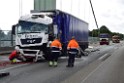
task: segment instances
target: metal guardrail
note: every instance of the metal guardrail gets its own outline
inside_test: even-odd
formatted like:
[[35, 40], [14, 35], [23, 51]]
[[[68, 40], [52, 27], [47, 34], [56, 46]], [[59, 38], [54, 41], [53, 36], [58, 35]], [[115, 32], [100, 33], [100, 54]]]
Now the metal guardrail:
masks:
[[[11, 33], [11, 30], [0, 30], [0, 54], [10, 53], [13, 49], [14, 51], [15, 42], [14, 37]], [[89, 37], [88, 40], [90, 44], [97, 43], [98, 43], [99, 40], [98, 37]]]
[[11, 47], [15, 46], [14, 36], [11, 34], [11, 30], [0, 30], [0, 47]]
[[[11, 34], [11, 30], [0, 30], [0, 47], [11, 47], [15, 46], [15, 38], [14, 40], [15, 37]], [[89, 37], [88, 40], [90, 44], [94, 43], [98, 43], [99, 40], [98, 37]]]
[[97, 37], [89, 37], [88, 40], [90, 44], [94, 43], [98, 43], [99, 42], [99, 38]]

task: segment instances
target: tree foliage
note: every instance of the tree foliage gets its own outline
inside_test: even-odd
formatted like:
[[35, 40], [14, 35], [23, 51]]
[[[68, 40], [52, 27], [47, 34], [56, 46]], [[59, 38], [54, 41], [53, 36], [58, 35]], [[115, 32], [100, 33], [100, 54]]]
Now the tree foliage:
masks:
[[89, 31], [89, 36], [96, 37], [98, 37], [98, 34], [103, 33], [107, 33], [111, 35], [109, 36], [118, 35], [119, 35], [122, 40], [124, 38], [124, 34], [115, 32], [112, 32], [108, 29], [109, 28], [104, 25], [102, 26], [98, 29], [94, 29], [91, 31]]
[[104, 25], [100, 27], [100, 33], [107, 33], [111, 34], [111, 31]]

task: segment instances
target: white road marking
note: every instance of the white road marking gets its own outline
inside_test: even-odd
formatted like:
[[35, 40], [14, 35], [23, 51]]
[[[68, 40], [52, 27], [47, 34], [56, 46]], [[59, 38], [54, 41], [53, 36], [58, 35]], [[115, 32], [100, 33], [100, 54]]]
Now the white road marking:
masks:
[[88, 75], [88, 76], [84, 78], [84, 79], [80, 82], [83, 83], [94, 73], [104, 64], [104, 62], [102, 63], [95, 69], [89, 74]]
[[102, 60], [108, 56], [108, 54], [104, 54], [103, 56], [98, 59], [98, 60]]

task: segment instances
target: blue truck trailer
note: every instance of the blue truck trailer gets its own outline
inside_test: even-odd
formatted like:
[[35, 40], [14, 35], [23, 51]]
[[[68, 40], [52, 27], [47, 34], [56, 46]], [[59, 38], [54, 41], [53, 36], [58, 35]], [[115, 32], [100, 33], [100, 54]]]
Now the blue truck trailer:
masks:
[[12, 33], [14, 34], [16, 38], [15, 37], [16, 43], [16, 48], [18, 48], [23, 55], [27, 58], [31, 57], [34, 58], [41, 56], [42, 58], [42, 56], [46, 59], [48, 59], [49, 55], [49, 53], [47, 49], [49, 49], [49, 39], [51, 35], [51, 34], [55, 37], [60, 37], [61, 43], [62, 43], [63, 51], [64, 51], [62, 55], [66, 55], [66, 48], [68, 43], [72, 36], [76, 36], [75, 37], [79, 44], [82, 50], [85, 50], [88, 46], [88, 38], [89, 32], [88, 27], [88, 23], [70, 14], [63, 12], [59, 10], [53, 10], [51, 11], [31, 11], [33, 12], [29, 15], [23, 16], [19, 19], [18, 24], [14, 25], [13, 25], [12, 29]]

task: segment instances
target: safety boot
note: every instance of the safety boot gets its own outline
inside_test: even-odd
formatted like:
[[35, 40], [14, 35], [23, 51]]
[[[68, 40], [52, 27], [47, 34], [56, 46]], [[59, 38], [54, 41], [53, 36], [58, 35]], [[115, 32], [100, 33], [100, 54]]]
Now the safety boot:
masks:
[[74, 64], [70, 63], [71, 64], [66, 65], [66, 67], [74, 67]]
[[16, 63], [16, 59], [14, 59], [12, 60], [11, 61], [12, 64]]
[[49, 65], [50, 67], [54, 64], [53, 63], [52, 61], [49, 61]]
[[55, 60], [54, 65], [54, 67], [57, 67], [58, 64]]

